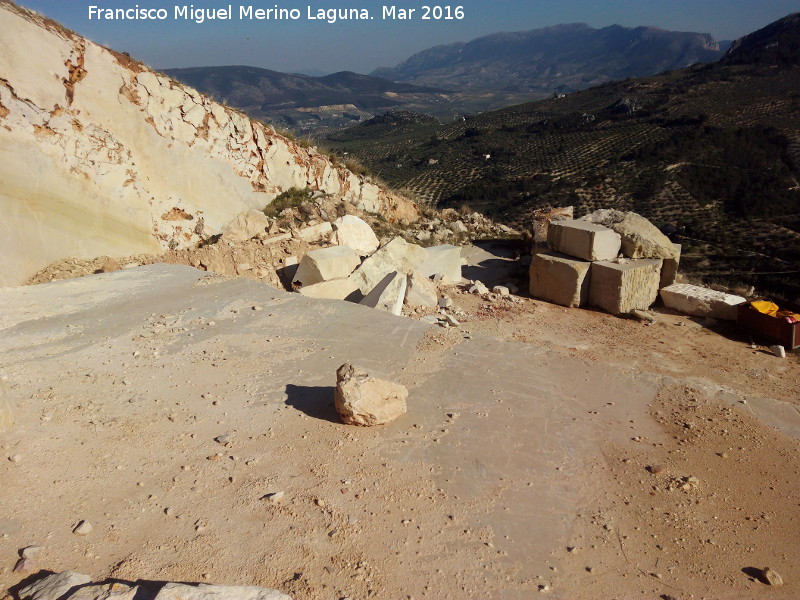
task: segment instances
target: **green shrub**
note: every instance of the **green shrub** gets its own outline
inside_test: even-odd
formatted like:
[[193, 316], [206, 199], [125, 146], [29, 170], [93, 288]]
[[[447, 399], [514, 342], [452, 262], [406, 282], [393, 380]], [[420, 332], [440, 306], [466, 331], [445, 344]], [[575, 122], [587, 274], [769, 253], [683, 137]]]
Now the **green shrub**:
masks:
[[277, 196], [274, 200], [263, 209], [264, 214], [269, 217], [275, 217], [287, 208], [294, 208], [298, 207], [304, 202], [308, 200], [313, 192], [309, 188], [304, 189], [293, 187]]

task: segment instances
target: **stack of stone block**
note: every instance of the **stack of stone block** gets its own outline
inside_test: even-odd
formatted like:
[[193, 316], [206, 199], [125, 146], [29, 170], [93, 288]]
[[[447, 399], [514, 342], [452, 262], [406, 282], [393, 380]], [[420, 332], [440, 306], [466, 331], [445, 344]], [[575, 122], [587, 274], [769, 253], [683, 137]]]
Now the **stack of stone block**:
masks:
[[550, 252], [535, 254], [530, 269], [530, 291], [532, 296], [567, 307], [594, 306], [613, 314], [624, 314], [649, 308], [656, 299], [660, 288], [673, 283], [677, 272], [678, 259], [646, 258], [625, 257], [620, 253], [623, 246], [620, 234], [605, 226], [582, 220], [551, 221], [548, 230], [547, 241]]

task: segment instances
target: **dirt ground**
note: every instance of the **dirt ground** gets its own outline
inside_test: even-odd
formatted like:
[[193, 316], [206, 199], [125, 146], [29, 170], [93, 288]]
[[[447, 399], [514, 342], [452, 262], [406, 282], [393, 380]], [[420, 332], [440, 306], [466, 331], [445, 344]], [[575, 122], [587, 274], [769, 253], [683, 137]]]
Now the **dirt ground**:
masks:
[[[641, 412], [617, 415], [617, 432], [598, 444], [599, 452], [569, 466], [579, 502], [562, 523], [566, 534], [539, 541], [549, 548], [546, 567], [525, 574], [525, 556], [514, 555], [509, 537], [543, 537], [541, 531], [506, 532], [475, 517], [496, 509], [516, 479], [474, 495], [460, 493], [427, 452], [463, 425], [472, 407], [463, 400], [442, 399], [442, 410], [407, 416], [386, 428], [353, 428], [339, 424], [324, 385], [294, 390], [272, 389], [257, 352], [272, 352], [300, 374], [308, 352], [330, 354], [326, 377], [347, 357], [341, 335], [305, 348], [294, 343], [287, 333], [220, 335], [213, 321], [270, 317], [245, 298], [210, 317], [191, 306], [176, 314], [143, 314], [134, 334], [107, 332], [101, 344], [82, 345], [81, 336], [92, 324], [59, 323], [65, 334], [41, 338], [49, 370], [25, 367], [26, 349], [14, 344], [22, 325], [11, 323], [0, 370], [12, 380], [22, 422], [17, 430], [1, 435], [0, 596], [33, 574], [13, 572], [20, 548], [33, 544], [45, 546], [33, 570], [75, 570], [102, 579], [207, 582], [275, 587], [299, 600], [427, 598], [699, 599], [800, 598], [800, 426], [800, 359], [796, 352], [781, 360], [728, 324], [696, 319], [656, 309], [656, 324], [617, 318], [598, 311], [564, 308], [528, 298], [488, 301], [454, 286], [444, 288], [462, 325], [447, 329], [432, 327], [415, 342], [394, 378], [412, 389], [445, 367], [472, 337], [503, 339], [505, 352], [524, 346], [542, 353], [553, 366], [579, 364], [651, 383], [656, 391]], [[597, 406], [570, 417], [588, 432], [604, 411], [627, 410], [625, 392], [596, 390]], [[780, 572], [785, 585], [769, 586], [759, 578], [764, 566]], [[83, 518], [95, 524], [94, 533], [78, 537], [71, 530]], [[566, 394], [574, 383], [564, 376], [561, 391]], [[591, 404], [591, 385], [578, 400]], [[547, 486], [537, 473], [528, 486]], [[290, 321], [282, 325], [286, 332], [303, 324]], [[503, 436], [486, 425], [484, 437]], [[277, 503], [268, 498], [275, 492], [286, 492]]]

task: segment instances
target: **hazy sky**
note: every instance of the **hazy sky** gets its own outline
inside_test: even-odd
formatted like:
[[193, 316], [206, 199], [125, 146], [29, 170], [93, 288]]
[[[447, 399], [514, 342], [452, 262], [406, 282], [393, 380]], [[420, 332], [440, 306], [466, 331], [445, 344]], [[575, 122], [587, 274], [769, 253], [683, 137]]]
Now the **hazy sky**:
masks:
[[[464, 20], [440, 21], [386, 21], [381, 18], [383, 4], [361, 0], [321, 0], [317, 2], [277, 1], [278, 8], [299, 8], [302, 14], [300, 21], [243, 21], [238, 18], [239, 6], [268, 9], [276, 6], [275, 0], [233, 0], [234, 20], [199, 23], [173, 20], [174, 8], [185, 4], [158, 0], [17, 0], [22, 4], [56, 20], [96, 42], [130, 54], [155, 68], [242, 64], [286, 71], [321, 73], [348, 70], [365, 73], [382, 66], [392, 66], [416, 52], [438, 44], [469, 40], [492, 32], [526, 30], [562, 23], [584, 22], [596, 28], [616, 24], [628, 26], [649, 25], [675, 30], [710, 33], [717, 39], [735, 39], [792, 12], [800, 12], [800, 0], [576, 0], [461, 0], [450, 5], [464, 7]], [[88, 19], [91, 5], [103, 8], [165, 8], [170, 18], [165, 21], [100, 22]], [[315, 13], [318, 8], [368, 8], [374, 20], [330, 23], [306, 18], [309, 5]], [[194, 8], [227, 7], [230, 1], [193, 0]], [[421, 16], [421, 5], [434, 3], [409, 0], [394, 5], [399, 8], [417, 8], [415, 16]]]

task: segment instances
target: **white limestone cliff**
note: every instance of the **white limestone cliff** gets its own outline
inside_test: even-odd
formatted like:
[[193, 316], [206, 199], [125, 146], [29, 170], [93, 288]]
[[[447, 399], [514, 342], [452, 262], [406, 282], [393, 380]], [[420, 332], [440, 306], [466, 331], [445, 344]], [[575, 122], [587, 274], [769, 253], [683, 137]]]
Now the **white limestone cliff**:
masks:
[[403, 220], [416, 219], [416, 205], [332, 163], [326, 155], [302, 147], [260, 123], [128, 58], [91, 42], [30, 11], [0, 0], [0, 243], [0, 286], [18, 284], [52, 261], [69, 256], [87, 258], [102, 255], [119, 256], [138, 253], [158, 253], [169, 248], [197, 244], [200, 234], [213, 235], [244, 209], [264, 207], [281, 192], [293, 187], [316, 189], [343, 196], [361, 208]]

